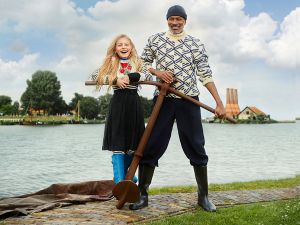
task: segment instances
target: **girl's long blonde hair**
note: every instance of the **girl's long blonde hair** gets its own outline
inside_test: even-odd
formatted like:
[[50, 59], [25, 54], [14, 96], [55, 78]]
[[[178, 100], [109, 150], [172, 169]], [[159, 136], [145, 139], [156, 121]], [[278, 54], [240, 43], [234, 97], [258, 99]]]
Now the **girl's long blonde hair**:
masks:
[[121, 38], [125, 38], [128, 39], [132, 47], [131, 54], [130, 52], [129, 58], [130, 62], [137, 71], [132, 71], [135, 72], [140, 71], [142, 63], [139, 57], [138, 56], [136, 49], [132, 41], [128, 36], [124, 34], [121, 34], [116, 37], [113, 40], [109, 46], [107, 50], [107, 52], [106, 57], [105, 57], [103, 62], [98, 71], [98, 75], [96, 79], [97, 87], [97, 89], [101, 88], [102, 85], [107, 83], [106, 79], [108, 78], [109, 89], [112, 85], [114, 80], [117, 76], [118, 69], [119, 67], [120, 59], [116, 53], [116, 45], [117, 41]]

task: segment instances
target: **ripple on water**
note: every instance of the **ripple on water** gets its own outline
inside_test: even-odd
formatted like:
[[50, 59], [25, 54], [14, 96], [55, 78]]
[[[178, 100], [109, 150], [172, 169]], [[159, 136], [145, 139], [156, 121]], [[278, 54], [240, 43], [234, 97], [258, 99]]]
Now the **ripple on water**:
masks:
[[[0, 126], [0, 197], [14, 196], [33, 192], [45, 188], [54, 183], [78, 182], [92, 180], [112, 179], [111, 152], [101, 150], [103, 131], [103, 125], [66, 125], [51, 127]], [[236, 125], [204, 124], [206, 144], [206, 150], [209, 156], [209, 183], [223, 183], [237, 181], [245, 181], [261, 179], [276, 179], [293, 176], [300, 173], [300, 165], [297, 161], [300, 157], [300, 123], [292, 124], [250, 125]], [[165, 154], [160, 161], [153, 178], [152, 186], [181, 185], [195, 184], [193, 169], [182, 151], [175, 124], [169, 146]]]

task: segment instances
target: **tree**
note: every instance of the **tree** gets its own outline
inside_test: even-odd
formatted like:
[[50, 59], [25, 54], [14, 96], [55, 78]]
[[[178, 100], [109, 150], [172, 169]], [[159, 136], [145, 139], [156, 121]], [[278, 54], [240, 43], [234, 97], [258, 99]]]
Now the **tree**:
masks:
[[12, 114], [18, 115], [19, 113], [19, 102], [15, 101], [12, 106]]
[[108, 93], [104, 95], [103, 95], [98, 98], [99, 104], [99, 108], [100, 106], [99, 112], [102, 117], [105, 117], [107, 115], [109, 107], [109, 104], [111, 100], [112, 96], [113, 95]]
[[87, 96], [82, 98], [84, 99], [80, 100], [80, 113], [81, 117], [89, 119], [93, 119], [98, 117], [99, 111], [99, 103], [97, 99], [93, 97]]
[[8, 96], [1, 95], [0, 98], [0, 111], [1, 115], [6, 115], [19, 114], [19, 103], [17, 101], [12, 104], [11, 105], [12, 101], [11, 98]]
[[63, 97], [59, 97], [59, 100], [54, 104], [53, 108], [53, 112], [59, 114], [63, 114], [69, 111], [69, 107], [66, 103], [62, 98]]
[[83, 95], [78, 93], [74, 93], [75, 96], [72, 98], [70, 104], [69, 102], [69, 106], [70, 110], [75, 110], [77, 105], [79, 101], [83, 99], [84, 97]]
[[10, 105], [12, 102], [11, 98], [9, 97], [10, 96], [0, 95], [0, 107], [4, 106], [5, 105]]
[[140, 98], [142, 106], [144, 113], [144, 118], [149, 118], [151, 114], [152, 110], [152, 100], [150, 100], [144, 97], [140, 96]]
[[[111, 94], [107, 93], [107, 94], [100, 96], [98, 99], [100, 107], [100, 115], [103, 116], [103, 117], [107, 115], [109, 107], [109, 104], [111, 100], [112, 96]], [[144, 113], [144, 118], [146, 118], [150, 117], [152, 110], [152, 100], [150, 100], [144, 97], [140, 96], [140, 99], [141, 103]]]
[[13, 114], [13, 106], [9, 104], [5, 105], [4, 105], [0, 107], [0, 111], [1, 115], [9, 115]]
[[26, 91], [22, 94], [21, 98], [22, 106], [25, 110], [29, 106], [36, 110], [40, 110], [41, 109], [48, 112], [48, 114], [64, 113], [61, 107], [66, 105], [61, 96], [61, 92], [60, 90], [61, 86], [59, 82], [55, 73], [50, 71], [36, 71], [32, 76], [32, 80], [27, 80], [27, 86]]

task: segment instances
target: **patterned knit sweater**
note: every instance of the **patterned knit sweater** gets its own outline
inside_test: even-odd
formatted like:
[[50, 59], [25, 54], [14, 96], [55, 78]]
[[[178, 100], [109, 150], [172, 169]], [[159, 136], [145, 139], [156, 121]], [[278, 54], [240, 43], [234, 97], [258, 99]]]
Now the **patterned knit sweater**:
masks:
[[[174, 78], [178, 81], [171, 86], [185, 94], [191, 96], [196, 96], [200, 94], [197, 85], [196, 77], [198, 76], [200, 81], [204, 85], [210, 82], [213, 82], [211, 69], [208, 63], [208, 58], [204, 46], [200, 41], [200, 40], [184, 33], [184, 32], [178, 35], [175, 35], [168, 31], [168, 32], [157, 33], [149, 38], [146, 46], [143, 51], [141, 58], [144, 60], [145, 64], [148, 69], [152, 67], [152, 63], [155, 61], [157, 70], [162, 70], [169, 71], [174, 74]], [[167, 97], [177, 97], [175, 94], [168, 94]], [[158, 90], [156, 88], [155, 95], [158, 95]], [[158, 77], [157, 81], [161, 81]]]

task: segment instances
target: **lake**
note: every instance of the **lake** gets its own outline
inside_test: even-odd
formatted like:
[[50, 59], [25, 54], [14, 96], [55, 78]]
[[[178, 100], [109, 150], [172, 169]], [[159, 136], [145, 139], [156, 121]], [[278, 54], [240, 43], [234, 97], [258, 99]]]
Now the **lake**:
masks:
[[[85, 125], [35, 126], [0, 126], [0, 197], [9, 197], [34, 192], [47, 187], [54, 183], [63, 183], [95, 180], [112, 179], [111, 152], [101, 150], [104, 125]], [[300, 173], [300, 120], [295, 123], [283, 123], [262, 125], [258, 124], [247, 125], [215, 124], [203, 124], [206, 142], [206, 150], [209, 157], [208, 169], [209, 183], [225, 183], [239, 181], [248, 181], [264, 179], [277, 179], [295, 176]], [[160, 161], [153, 178], [152, 187], [162, 186], [196, 184], [194, 177], [193, 169], [190, 165], [181, 148], [176, 126], [174, 125], [172, 136], [168, 149]]]

